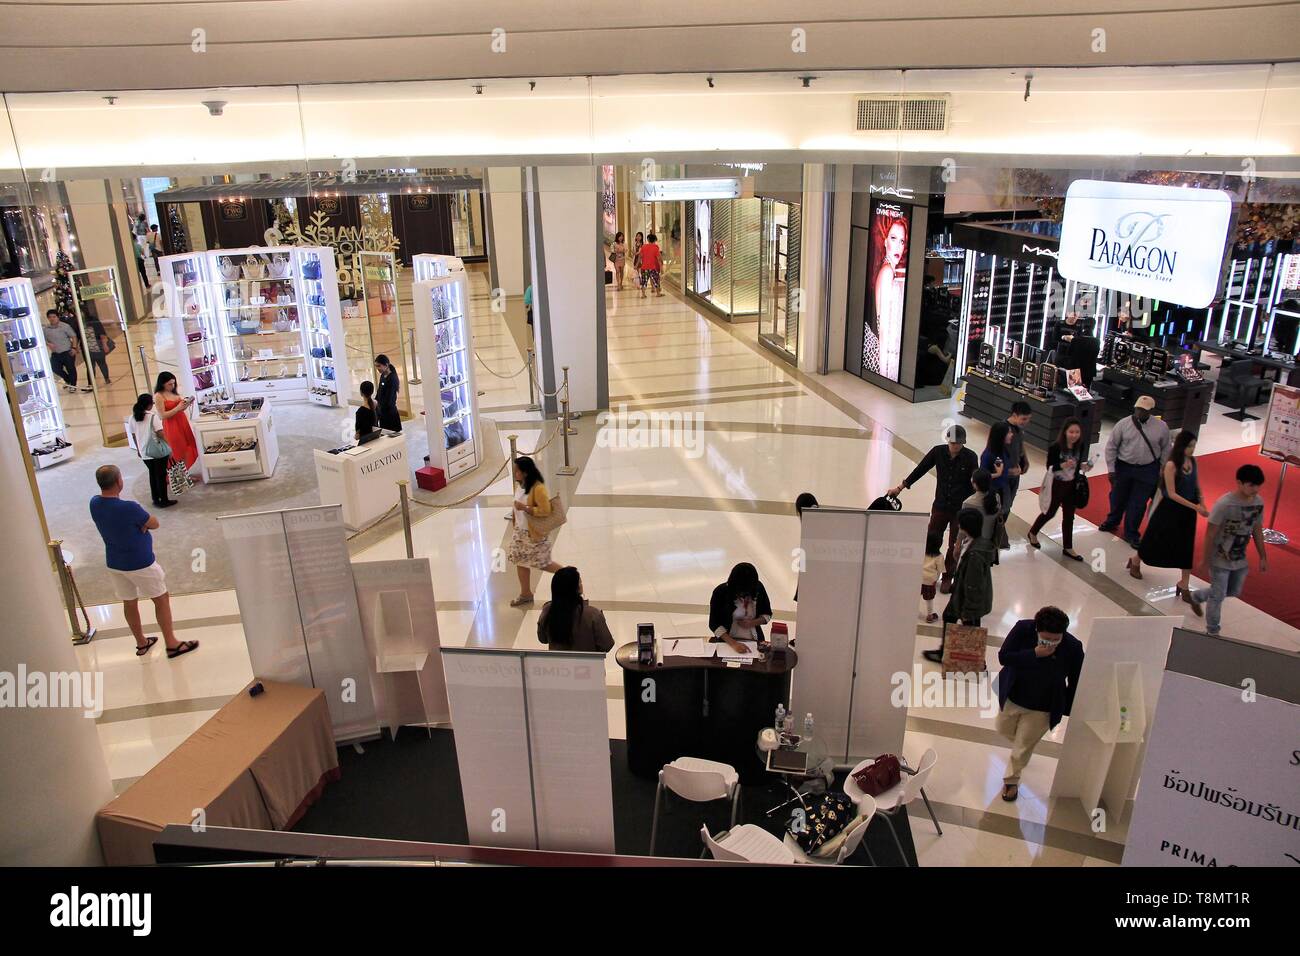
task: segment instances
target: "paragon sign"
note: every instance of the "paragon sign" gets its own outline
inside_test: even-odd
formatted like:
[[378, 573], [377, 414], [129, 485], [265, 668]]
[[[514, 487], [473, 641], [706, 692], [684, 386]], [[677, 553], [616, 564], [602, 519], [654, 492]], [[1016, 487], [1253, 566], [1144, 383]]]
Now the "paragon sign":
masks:
[[1059, 251], [1059, 272], [1069, 279], [1197, 308], [1208, 306], [1217, 293], [1232, 207], [1229, 195], [1219, 190], [1084, 180], [1075, 180], [1067, 191]]

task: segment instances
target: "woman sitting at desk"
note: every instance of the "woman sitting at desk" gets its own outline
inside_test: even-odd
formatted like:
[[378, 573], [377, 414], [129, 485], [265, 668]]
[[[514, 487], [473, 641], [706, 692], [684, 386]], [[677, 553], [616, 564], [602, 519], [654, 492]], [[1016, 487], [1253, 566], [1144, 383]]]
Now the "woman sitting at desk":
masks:
[[760, 581], [755, 567], [748, 563], [739, 563], [733, 567], [727, 581], [715, 588], [710, 601], [709, 627], [714, 641], [724, 641], [734, 650], [744, 653], [748, 650], [742, 641], [760, 641], [764, 640], [761, 626], [771, 621], [772, 611], [767, 593]]

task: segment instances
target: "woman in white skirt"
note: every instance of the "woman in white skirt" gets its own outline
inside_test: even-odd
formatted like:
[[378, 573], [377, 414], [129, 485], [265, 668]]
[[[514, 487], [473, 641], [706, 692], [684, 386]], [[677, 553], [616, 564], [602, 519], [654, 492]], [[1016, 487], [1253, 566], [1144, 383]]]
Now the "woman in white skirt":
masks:
[[509, 560], [516, 565], [520, 583], [520, 595], [510, 603], [512, 607], [526, 606], [534, 601], [530, 577], [533, 568], [553, 573], [561, 569], [561, 565], [551, 559], [551, 543], [545, 533], [531, 529], [530, 518], [547, 516], [551, 513], [550, 497], [539, 471], [531, 458], [522, 455], [515, 460], [514, 479], [518, 486], [514, 501], [514, 529], [508, 556]]

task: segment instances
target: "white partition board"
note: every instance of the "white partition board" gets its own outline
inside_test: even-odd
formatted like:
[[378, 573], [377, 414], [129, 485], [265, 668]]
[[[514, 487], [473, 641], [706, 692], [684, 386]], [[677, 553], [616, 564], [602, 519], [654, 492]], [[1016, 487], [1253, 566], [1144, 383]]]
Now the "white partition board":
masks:
[[289, 681], [324, 690], [336, 741], [378, 735], [378, 721], [370, 676], [372, 671], [362, 631], [341, 509], [336, 505], [221, 517], [223, 531], [233, 551], [237, 598], [254, 676]]
[[[1150, 722], [1156, 708], [1173, 629], [1181, 624], [1181, 618], [1168, 615], [1094, 619], [1083, 665], [1050, 796], [1080, 798], [1089, 814], [1102, 804], [1115, 819], [1121, 819], [1136, 790], [1138, 773], [1144, 755]], [[1126, 705], [1132, 699], [1139, 725], [1115, 742], [1115, 705], [1121, 698]], [[1139, 688], [1123, 686], [1131, 676], [1137, 679]]]
[[818, 508], [803, 512], [801, 543], [806, 561], [799, 582], [798, 664], [793, 675], [792, 706], [796, 714], [813, 712], [817, 735], [826, 740], [831, 757], [842, 764], [886, 752], [901, 753], [908, 709], [892, 706], [892, 675], [911, 671], [916, 629], [916, 603], [928, 516], [914, 513], [873, 512], [856, 509]]
[[613, 853], [614, 841], [611, 773], [603, 654], [475, 648], [445, 648], [443, 653], [470, 843], [563, 851]]

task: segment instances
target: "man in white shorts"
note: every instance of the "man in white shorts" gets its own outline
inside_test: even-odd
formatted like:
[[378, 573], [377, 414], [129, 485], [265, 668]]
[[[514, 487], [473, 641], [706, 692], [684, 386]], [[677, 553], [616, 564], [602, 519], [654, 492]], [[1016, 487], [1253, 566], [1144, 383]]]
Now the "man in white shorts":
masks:
[[117, 595], [124, 603], [124, 615], [137, 644], [136, 654], [143, 657], [157, 641], [157, 637], [146, 637], [143, 632], [138, 601], [144, 597], [153, 601], [157, 621], [162, 631], [168, 658], [177, 657], [198, 648], [197, 640], [180, 642], [175, 639], [169, 595], [163, 570], [155, 560], [150, 532], [159, 527], [159, 522], [136, 502], [120, 498], [124, 485], [120, 470], [111, 464], [97, 468], [95, 475], [100, 493], [92, 498], [89, 505], [91, 516], [105, 544], [106, 563]]

